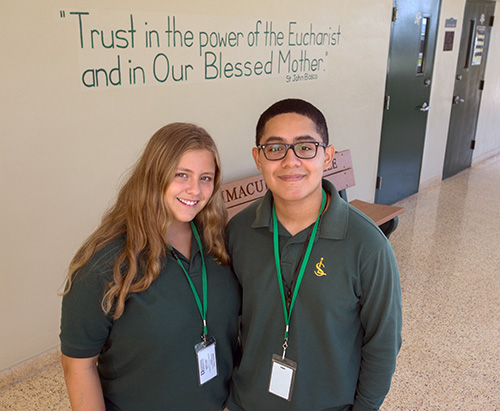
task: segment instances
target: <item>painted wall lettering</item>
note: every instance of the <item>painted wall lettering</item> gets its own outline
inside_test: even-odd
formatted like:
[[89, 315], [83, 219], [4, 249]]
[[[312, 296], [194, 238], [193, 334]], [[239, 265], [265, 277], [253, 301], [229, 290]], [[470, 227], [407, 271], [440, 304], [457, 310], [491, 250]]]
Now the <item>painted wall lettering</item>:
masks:
[[321, 80], [327, 76], [329, 52], [341, 46], [341, 25], [337, 22], [290, 21], [274, 19], [252, 19], [248, 18], [171, 14], [108, 10], [66, 10], [58, 10], [59, 21], [66, 23], [65, 29], [73, 32], [79, 61], [79, 77], [81, 86], [88, 90], [128, 87], [160, 86], [209, 81], [235, 81], [241, 79], [253, 79], [274, 78], [286, 83]]

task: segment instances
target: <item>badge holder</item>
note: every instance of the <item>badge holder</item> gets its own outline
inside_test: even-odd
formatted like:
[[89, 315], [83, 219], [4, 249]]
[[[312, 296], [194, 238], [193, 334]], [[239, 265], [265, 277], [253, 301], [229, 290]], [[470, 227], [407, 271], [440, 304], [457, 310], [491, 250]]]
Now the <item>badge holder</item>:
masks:
[[291, 402], [293, 387], [295, 379], [295, 375], [297, 368], [297, 364], [293, 361], [276, 354], [274, 354], [272, 358], [272, 363], [269, 387], [268, 391], [273, 394], [286, 400]]
[[215, 338], [210, 337], [194, 346], [197, 359], [198, 369], [199, 384], [200, 386], [211, 380], [217, 376], [218, 374], [216, 356], [216, 343]]

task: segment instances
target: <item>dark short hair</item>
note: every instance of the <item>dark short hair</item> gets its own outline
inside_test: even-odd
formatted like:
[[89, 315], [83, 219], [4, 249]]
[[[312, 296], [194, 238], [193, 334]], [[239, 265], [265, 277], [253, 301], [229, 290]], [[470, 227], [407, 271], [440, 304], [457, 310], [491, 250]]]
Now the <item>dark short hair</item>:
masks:
[[316, 125], [316, 130], [325, 144], [329, 144], [329, 138], [326, 120], [320, 110], [310, 103], [302, 99], [290, 98], [276, 102], [261, 114], [256, 127], [256, 144], [258, 147], [263, 134], [265, 126], [270, 119], [280, 114], [295, 113], [308, 117]]

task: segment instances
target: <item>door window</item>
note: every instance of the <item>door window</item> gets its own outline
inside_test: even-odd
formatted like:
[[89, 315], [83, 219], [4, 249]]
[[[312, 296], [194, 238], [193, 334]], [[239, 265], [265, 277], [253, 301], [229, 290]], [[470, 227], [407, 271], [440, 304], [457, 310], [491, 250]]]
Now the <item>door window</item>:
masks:
[[420, 38], [420, 44], [418, 57], [417, 64], [417, 74], [423, 74], [425, 69], [425, 60], [427, 44], [427, 40], [429, 23], [429, 17], [422, 17], [421, 23]]

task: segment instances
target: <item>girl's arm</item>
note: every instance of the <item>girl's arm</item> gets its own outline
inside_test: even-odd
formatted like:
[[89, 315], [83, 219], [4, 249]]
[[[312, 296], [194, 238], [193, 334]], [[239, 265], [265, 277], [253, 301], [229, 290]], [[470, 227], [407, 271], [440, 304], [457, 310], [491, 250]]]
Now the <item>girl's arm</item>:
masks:
[[63, 354], [61, 360], [69, 396], [71, 405], [73, 411], [105, 411], [105, 407], [101, 384], [98, 373], [96, 364], [98, 356], [90, 358], [74, 358], [68, 357]]

